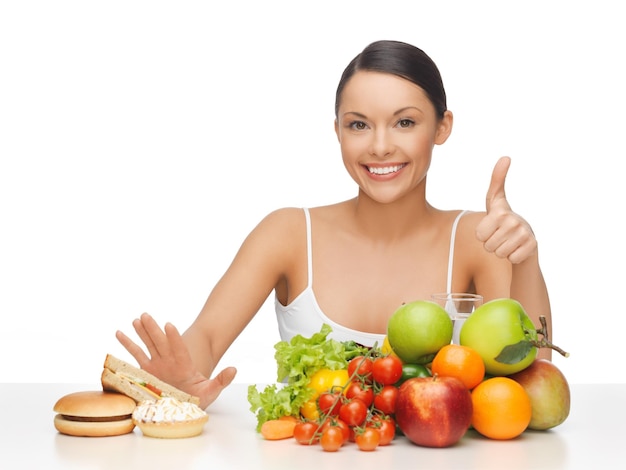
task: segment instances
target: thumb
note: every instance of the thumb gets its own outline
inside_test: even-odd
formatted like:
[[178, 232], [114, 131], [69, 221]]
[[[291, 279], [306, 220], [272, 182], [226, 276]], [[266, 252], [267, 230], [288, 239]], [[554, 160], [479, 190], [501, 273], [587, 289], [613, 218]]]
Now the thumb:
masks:
[[487, 192], [486, 201], [486, 210], [489, 212], [494, 202], [501, 199], [506, 199], [505, 190], [505, 180], [511, 161], [510, 157], [501, 157], [496, 164], [493, 170], [489, 188]]

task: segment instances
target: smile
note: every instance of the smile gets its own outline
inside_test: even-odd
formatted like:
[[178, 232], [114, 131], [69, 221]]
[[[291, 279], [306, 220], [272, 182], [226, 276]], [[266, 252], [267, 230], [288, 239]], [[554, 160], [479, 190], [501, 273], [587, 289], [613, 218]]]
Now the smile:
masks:
[[405, 167], [407, 164], [405, 163], [403, 164], [398, 165], [383, 167], [373, 167], [367, 166], [368, 171], [373, 174], [381, 175], [385, 175], [397, 172], [401, 169]]

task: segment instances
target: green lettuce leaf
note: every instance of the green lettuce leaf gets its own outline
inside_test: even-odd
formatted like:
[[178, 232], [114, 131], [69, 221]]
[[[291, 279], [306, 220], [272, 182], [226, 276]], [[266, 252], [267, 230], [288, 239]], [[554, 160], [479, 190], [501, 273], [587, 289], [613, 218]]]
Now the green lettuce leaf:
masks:
[[248, 389], [248, 400], [250, 404], [250, 410], [256, 415], [258, 423], [257, 431], [265, 421], [283, 416], [299, 416], [300, 407], [313, 396], [313, 390], [308, 385], [313, 374], [321, 369], [339, 370], [347, 368], [348, 361], [354, 357], [367, 351], [366, 347], [361, 346], [354, 342], [341, 342], [327, 337], [333, 331], [329, 325], [324, 324], [319, 331], [308, 338], [298, 335], [294, 336], [290, 341], [281, 341], [275, 344], [275, 357], [277, 364], [277, 382], [283, 382], [279, 387], [275, 384], [266, 386], [264, 390], [260, 392], [255, 385], [250, 385]]

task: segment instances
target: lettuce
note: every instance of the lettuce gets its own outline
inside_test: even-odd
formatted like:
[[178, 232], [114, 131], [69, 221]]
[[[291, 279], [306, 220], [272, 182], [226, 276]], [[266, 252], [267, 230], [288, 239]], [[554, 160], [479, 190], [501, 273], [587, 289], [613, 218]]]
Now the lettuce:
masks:
[[328, 369], [335, 370], [346, 369], [348, 361], [357, 355], [364, 354], [368, 349], [353, 342], [342, 342], [327, 338], [332, 331], [330, 325], [324, 324], [318, 333], [313, 334], [309, 339], [298, 334], [289, 341], [281, 341], [275, 344], [275, 358], [277, 362], [277, 381], [285, 384], [274, 384], [266, 386], [262, 392], [258, 391], [256, 385], [249, 385], [248, 390], [248, 401], [250, 405], [250, 410], [257, 416], [257, 432], [265, 421], [283, 416], [299, 416], [300, 407], [313, 396], [313, 389], [308, 387], [311, 376], [321, 369]]

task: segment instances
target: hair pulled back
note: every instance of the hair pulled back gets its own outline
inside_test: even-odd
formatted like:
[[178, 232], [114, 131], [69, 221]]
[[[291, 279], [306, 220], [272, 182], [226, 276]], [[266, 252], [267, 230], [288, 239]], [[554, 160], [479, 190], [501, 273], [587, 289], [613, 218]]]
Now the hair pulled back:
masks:
[[370, 44], [349, 63], [342, 75], [336, 92], [335, 113], [337, 117], [343, 91], [347, 83], [354, 74], [359, 71], [368, 71], [392, 74], [410, 81], [424, 90], [434, 107], [438, 117], [442, 118], [447, 108], [446, 95], [441, 76], [436, 64], [424, 51], [412, 45], [399, 41], [381, 40]]

